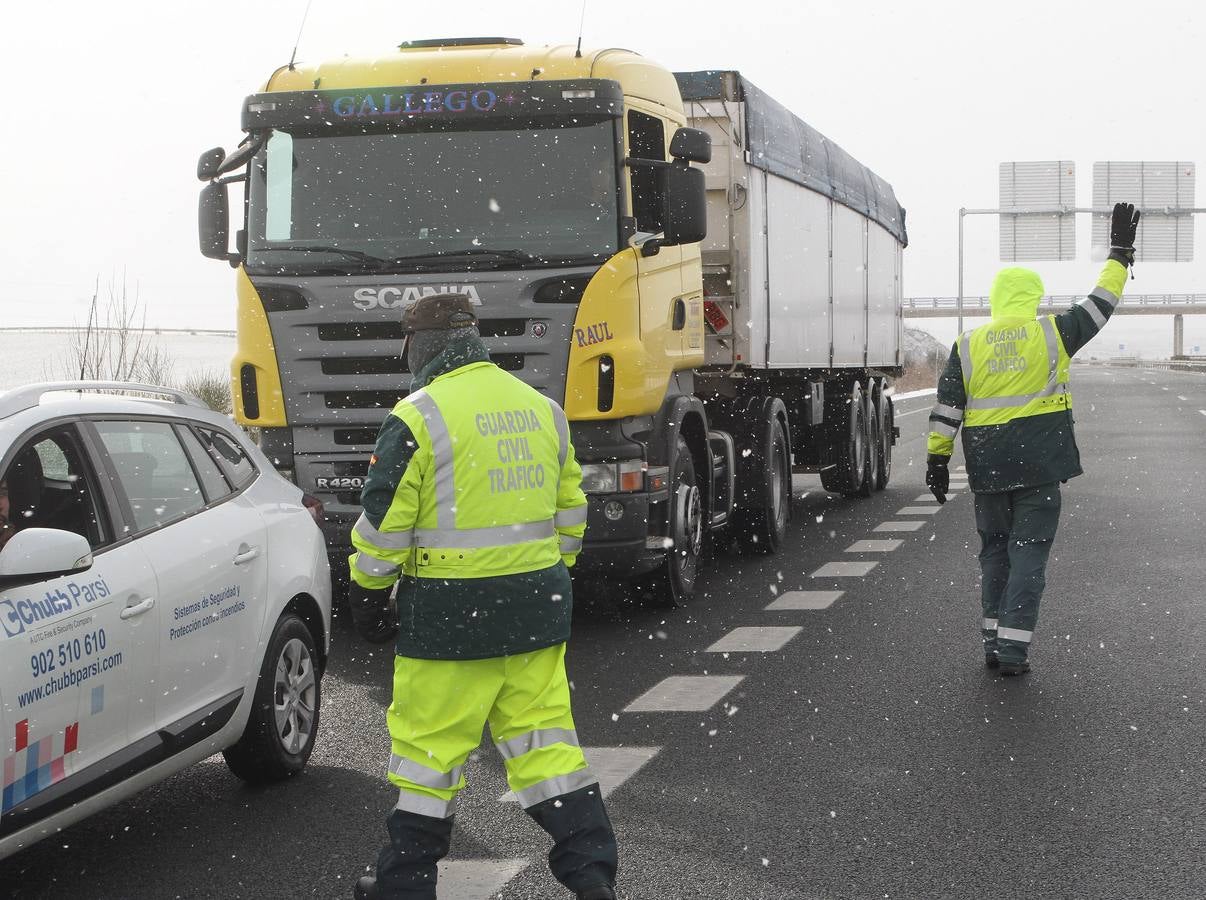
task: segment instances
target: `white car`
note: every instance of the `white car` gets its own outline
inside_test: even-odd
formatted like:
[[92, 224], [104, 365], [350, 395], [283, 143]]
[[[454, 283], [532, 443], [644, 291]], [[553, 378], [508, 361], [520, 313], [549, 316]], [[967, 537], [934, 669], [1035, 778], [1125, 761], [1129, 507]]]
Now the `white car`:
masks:
[[[220, 750], [233, 773], [249, 781], [279, 780], [301, 771], [311, 754], [319, 724], [320, 682], [329, 647], [331, 584], [317, 501], [277, 474], [258, 448], [230, 421], [187, 394], [157, 386], [84, 382], [33, 385], [0, 395], [0, 859]], [[112, 393], [132, 390], [154, 396], [144, 399]]]

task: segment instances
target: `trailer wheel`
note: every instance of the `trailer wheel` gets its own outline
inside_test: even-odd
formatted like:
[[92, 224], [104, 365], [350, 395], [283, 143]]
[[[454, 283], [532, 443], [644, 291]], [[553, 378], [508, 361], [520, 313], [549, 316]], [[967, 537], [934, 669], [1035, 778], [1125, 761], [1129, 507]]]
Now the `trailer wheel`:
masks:
[[879, 449], [881, 429], [875, 399], [877, 384], [876, 379], [871, 379], [864, 393], [865, 461], [865, 476], [857, 494], [862, 497], [870, 497], [877, 488], [879, 480], [879, 464], [880, 458]]
[[762, 506], [736, 510], [735, 534], [741, 551], [748, 554], [772, 554], [780, 549], [787, 531], [792, 493], [791, 468], [788, 439], [782, 422], [772, 414], [771, 421], [765, 424], [761, 458], [764, 462], [760, 487]]
[[832, 424], [830, 453], [834, 464], [823, 468], [820, 473], [823, 487], [828, 491], [851, 496], [858, 494], [863, 488], [868, 466], [868, 445], [867, 409], [861, 384], [855, 380], [845, 394], [834, 392], [832, 406], [827, 392], [825, 414]]
[[889, 484], [892, 462], [892, 448], [894, 444], [894, 411], [892, 399], [884, 392], [883, 381], [877, 382], [877, 416], [879, 424], [879, 438], [876, 448], [878, 459], [878, 473], [876, 489], [883, 490]]
[[698, 482], [693, 458], [687, 443], [680, 437], [677, 441], [673, 465], [668, 517], [668, 536], [672, 544], [667, 550], [665, 561], [653, 572], [638, 582], [638, 591], [654, 605], [671, 608], [683, 605], [693, 599], [704, 547], [705, 517], [704, 498]]

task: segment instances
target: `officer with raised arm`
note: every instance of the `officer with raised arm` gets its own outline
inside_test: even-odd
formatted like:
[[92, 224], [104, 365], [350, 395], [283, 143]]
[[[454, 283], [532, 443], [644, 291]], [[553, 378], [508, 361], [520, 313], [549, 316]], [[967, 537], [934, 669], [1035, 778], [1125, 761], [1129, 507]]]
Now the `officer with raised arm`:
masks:
[[998, 272], [990, 293], [992, 321], [958, 337], [938, 386], [937, 401], [929, 417], [927, 484], [941, 503], [949, 489], [948, 464], [960, 426], [970, 487], [975, 497], [975, 521], [981, 539], [982, 599], [982, 638], [986, 664], [1006, 675], [1019, 675], [1030, 670], [1029, 653], [1045, 582], [1045, 569], [1060, 517], [1060, 483], [1083, 473], [1074, 434], [1069, 378], [1071, 357], [1099, 333], [1118, 305], [1133, 257], [1139, 214], [1133, 205], [1120, 203], [1112, 210], [1110, 255], [1093, 291], [1064, 314], [1036, 317], [1044, 286], [1035, 271], [1009, 267]]
[[[588, 508], [566, 418], [558, 404], [494, 365], [480, 339], [471, 300], [462, 294], [440, 294], [420, 299], [403, 312], [404, 351], [414, 376], [411, 393], [397, 404], [381, 427], [361, 499], [363, 511], [352, 532], [350, 607], [360, 635], [377, 644], [397, 639], [392, 700], [386, 716], [392, 744], [387, 777], [400, 790], [397, 805], [387, 818], [389, 842], [379, 854], [375, 876], [361, 877], [354, 890], [357, 900], [436, 900], [437, 862], [448, 853], [456, 794], [465, 786], [463, 770], [487, 723], [518, 801], [555, 842], [548, 861], [555, 877], [581, 900], [613, 900], [618, 851], [596, 778], [589, 769], [575, 731], [564, 660], [571, 619], [571, 584], [568, 570], [582, 546]], [[396, 608], [389, 597], [396, 583]]]

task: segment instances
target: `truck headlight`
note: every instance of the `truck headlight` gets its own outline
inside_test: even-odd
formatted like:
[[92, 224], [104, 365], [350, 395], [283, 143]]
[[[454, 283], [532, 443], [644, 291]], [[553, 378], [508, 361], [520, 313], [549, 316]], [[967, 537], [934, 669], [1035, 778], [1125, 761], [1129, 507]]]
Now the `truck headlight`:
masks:
[[604, 463], [588, 463], [582, 465], [582, 490], [587, 493], [612, 493], [641, 491], [644, 487], [645, 463], [641, 460], [627, 460], [627, 461]]

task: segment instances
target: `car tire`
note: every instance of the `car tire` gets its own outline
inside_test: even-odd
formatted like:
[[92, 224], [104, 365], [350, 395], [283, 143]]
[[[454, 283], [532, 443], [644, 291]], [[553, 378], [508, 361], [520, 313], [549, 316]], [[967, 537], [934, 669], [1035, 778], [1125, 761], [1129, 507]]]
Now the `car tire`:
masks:
[[237, 743], [223, 751], [224, 760], [236, 776], [253, 784], [278, 781], [295, 775], [304, 768], [311, 754], [318, 731], [321, 700], [321, 682], [318, 666], [319, 659], [313, 636], [303, 621], [293, 613], [285, 613], [278, 621], [269, 641], [258, 679], [250, 715], [243, 734]]

